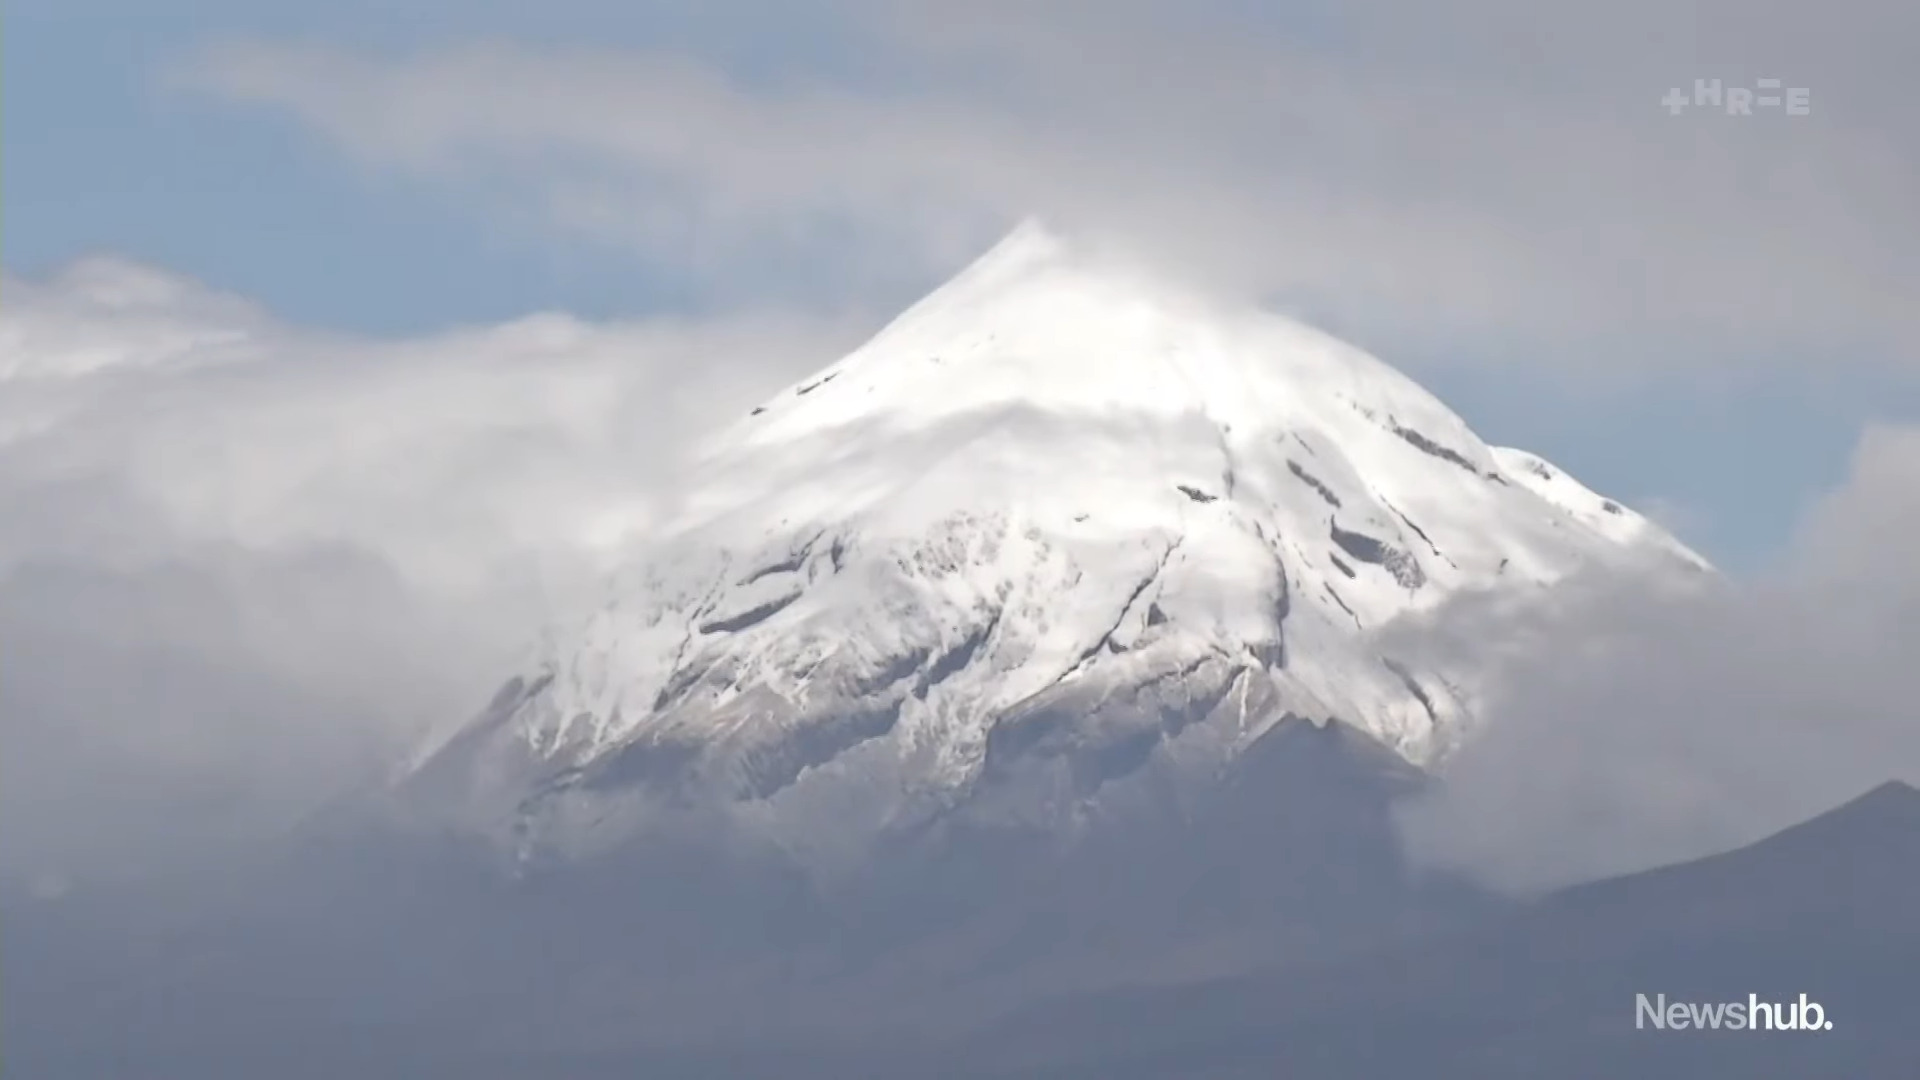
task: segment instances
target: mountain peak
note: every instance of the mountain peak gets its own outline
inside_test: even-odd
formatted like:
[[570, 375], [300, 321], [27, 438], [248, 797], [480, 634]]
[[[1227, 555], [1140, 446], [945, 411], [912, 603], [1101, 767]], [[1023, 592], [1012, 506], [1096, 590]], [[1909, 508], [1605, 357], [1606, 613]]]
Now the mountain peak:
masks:
[[989, 249], [970, 265], [970, 270], [1027, 265], [1065, 257], [1071, 249], [1068, 240], [1039, 216], [1028, 216], [1020, 221]]
[[[717, 439], [723, 453], [822, 432], [885, 424], [895, 434], [921, 432], [933, 424], [958, 420], [978, 428], [991, 417], [1074, 418], [1089, 426], [1126, 418], [1280, 434], [1309, 425], [1305, 415], [1364, 417], [1374, 427], [1409, 424], [1440, 444], [1478, 445], [1464, 423], [1418, 385], [1370, 356], [1309, 327], [1254, 307], [1223, 304], [1118, 255], [1098, 253], [1069, 243], [1036, 219], [1023, 223], [985, 255], [899, 316], [861, 349], [766, 400], [743, 425]], [[1481, 472], [1495, 468], [1491, 456], [1475, 451]]]
[[1190, 780], [1215, 774], [1284, 715], [1346, 722], [1418, 763], [1444, 752], [1469, 724], [1479, 674], [1412, 645], [1382, 652], [1378, 632], [1468, 589], [1531, 589], [1598, 562], [1692, 558], [1654, 525], [1529, 455], [1490, 448], [1434, 396], [1374, 357], [1299, 323], [1253, 308], [1224, 305], [1117, 259], [1091, 257], [1032, 220], [841, 361], [786, 389], [716, 436], [686, 481], [678, 514], [638, 546], [603, 606], [553, 641], [438, 764], [499, 788], [489, 799], [543, 821], [632, 819], [697, 806], [771, 830], [793, 847], [889, 829], [961, 806], [1019, 820], [1072, 821], [1169, 771]]

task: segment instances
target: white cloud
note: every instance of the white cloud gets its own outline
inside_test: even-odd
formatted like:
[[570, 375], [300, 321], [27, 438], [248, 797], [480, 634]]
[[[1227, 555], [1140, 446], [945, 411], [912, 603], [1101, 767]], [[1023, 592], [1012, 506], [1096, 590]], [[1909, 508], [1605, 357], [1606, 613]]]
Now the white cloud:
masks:
[[[1305, 7], [1286, 21], [1228, 1], [1176, 6], [1128, 0], [1112, 4], [825, 5], [851, 27], [846, 48], [864, 61], [771, 80], [694, 57], [595, 47], [452, 45], [397, 59], [263, 41], [231, 43], [201, 56], [189, 81], [226, 98], [290, 110], [371, 165], [536, 194], [559, 222], [684, 265], [690, 252], [717, 288], [869, 288], [873, 281], [938, 273], [1013, 217], [1033, 210], [1092, 231], [1113, 231], [1238, 288], [1297, 294], [1341, 316], [1410, 330], [1591, 338], [1612, 367], [1815, 345], [1827, 364], [1852, 355], [1913, 363], [1920, 329], [1911, 305], [1920, 222], [1909, 195], [1920, 175], [1920, 138], [1898, 105], [1914, 89], [1910, 67], [1891, 47], [1915, 22], [1905, 5], [1869, 0], [1822, 6], [1714, 3], [1682, 14], [1652, 1], [1579, 10], [1483, 0], [1438, 14], [1407, 2]], [[1667, 88], [1699, 76], [1735, 84], [1775, 76], [1816, 90], [1812, 117], [1667, 115], [1658, 102]]]
[[592, 325], [553, 315], [404, 342], [346, 339], [284, 326], [252, 306], [161, 271], [107, 260], [79, 265], [45, 283], [7, 279], [0, 342], [0, 630], [9, 670], [0, 687], [8, 752], [0, 766], [8, 861], [92, 859], [91, 866], [169, 850], [159, 839], [260, 823], [305, 807], [430, 723], [481, 706], [511, 657], [554, 607], [592, 587], [626, 530], [643, 527], [689, 436], [826, 361], [849, 339], [847, 324], [773, 314], [711, 322]]
[[[1920, 660], [1920, 561], [1913, 557], [1920, 528], [1920, 429], [1877, 429], [1864, 436], [1848, 482], [1809, 514], [1789, 570], [1767, 582], [1721, 588], [1699, 597], [1655, 596], [1612, 581], [1556, 598], [1554, 607], [1531, 613], [1534, 646], [1513, 661], [1482, 735], [1446, 767], [1442, 792], [1410, 808], [1402, 820], [1420, 855], [1525, 891], [1650, 866], [1738, 846], [1821, 811], [1890, 778], [1920, 783], [1920, 714], [1913, 673]], [[1471, 616], [1453, 627], [1466, 640], [1477, 633]]]

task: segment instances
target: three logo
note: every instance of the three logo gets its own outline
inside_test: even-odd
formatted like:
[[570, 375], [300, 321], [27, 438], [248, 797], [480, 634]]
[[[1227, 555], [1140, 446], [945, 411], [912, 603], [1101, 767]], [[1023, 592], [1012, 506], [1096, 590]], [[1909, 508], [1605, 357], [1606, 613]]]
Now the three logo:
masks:
[[1678, 87], [1670, 88], [1661, 101], [1671, 115], [1677, 115], [1690, 108], [1719, 109], [1731, 116], [1750, 116], [1756, 114], [1755, 110], [1778, 110], [1789, 116], [1805, 116], [1811, 113], [1811, 93], [1808, 87], [1784, 87], [1782, 79], [1757, 79], [1753, 87], [1723, 85], [1720, 79], [1695, 79], [1691, 96]]

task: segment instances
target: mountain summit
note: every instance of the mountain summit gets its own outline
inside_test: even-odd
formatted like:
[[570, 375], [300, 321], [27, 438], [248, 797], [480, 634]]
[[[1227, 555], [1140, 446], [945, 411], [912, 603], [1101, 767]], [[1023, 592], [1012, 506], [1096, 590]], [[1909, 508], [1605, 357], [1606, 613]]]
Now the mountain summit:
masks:
[[847, 357], [771, 398], [708, 442], [670, 522], [639, 542], [599, 611], [558, 632], [473, 723], [423, 754], [402, 785], [488, 829], [508, 828], [526, 844], [575, 848], [613, 843], [650, 821], [723, 819], [793, 850], [907, 829], [961, 807], [993, 822], [1067, 826], [1109, 805], [1213, 777], [1283, 718], [1346, 722], [1418, 765], [1446, 751], [1470, 720], [1476, 671], [1382, 645], [1380, 632], [1466, 590], [1533, 590], [1589, 565], [1644, 561], [1705, 566], [1661, 529], [1526, 452], [1487, 446], [1439, 400], [1382, 362], [1325, 334], [1262, 310], [1222, 305], [1142, 268], [1093, 256], [1031, 221]]

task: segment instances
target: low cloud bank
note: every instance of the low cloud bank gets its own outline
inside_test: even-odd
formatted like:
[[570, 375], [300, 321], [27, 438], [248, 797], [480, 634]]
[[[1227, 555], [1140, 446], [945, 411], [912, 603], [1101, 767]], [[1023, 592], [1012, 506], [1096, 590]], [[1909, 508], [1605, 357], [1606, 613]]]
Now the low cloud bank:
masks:
[[0, 732], [0, 875], [59, 882], [162, 865], [183, 852], [274, 830], [386, 764], [427, 725], [471, 713], [545, 618], [579, 601], [622, 552], [622, 537], [645, 527], [690, 435], [822, 362], [846, 342], [842, 326], [775, 315], [598, 326], [555, 315], [403, 342], [346, 339], [286, 326], [247, 303], [150, 267], [94, 259], [43, 282], [8, 279], [0, 329]]
[[[1480, 735], [1443, 768], [1444, 788], [1403, 810], [1402, 827], [1416, 854], [1427, 862], [1469, 871], [1506, 888], [1529, 891], [1690, 858], [1743, 844], [1820, 812], [1888, 779], [1920, 780], [1920, 557], [1920, 429], [1881, 428], [1862, 438], [1848, 481], [1809, 513], [1790, 558], [1767, 579], [1688, 594], [1609, 583], [1580, 583], [1525, 617], [1528, 645], [1508, 659]], [[1467, 642], [1488, 613], [1462, 612], [1453, 630]]]

